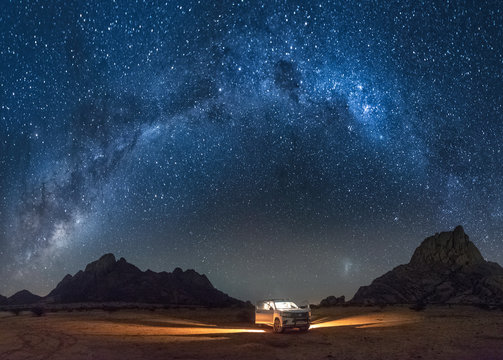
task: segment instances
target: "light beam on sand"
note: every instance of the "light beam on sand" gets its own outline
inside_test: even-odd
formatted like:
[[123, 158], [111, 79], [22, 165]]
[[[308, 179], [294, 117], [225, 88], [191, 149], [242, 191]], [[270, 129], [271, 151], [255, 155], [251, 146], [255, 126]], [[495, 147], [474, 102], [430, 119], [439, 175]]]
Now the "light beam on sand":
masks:
[[311, 325], [310, 329], [322, 328], [346, 326], [353, 326], [357, 328], [389, 327], [396, 326], [418, 322], [422, 318], [415, 314], [391, 314], [379, 313], [377, 314], [370, 314], [354, 316], [335, 320], [327, 321], [326, 318], [318, 320]]
[[[154, 326], [146, 324], [130, 323], [125, 323], [103, 322], [105, 323], [86, 321], [80, 321], [81, 332], [99, 336], [166, 336], [181, 337], [186, 336], [217, 335], [248, 333], [264, 333], [264, 330], [256, 329], [237, 328], [217, 327], [216, 325], [200, 324], [189, 326]], [[182, 320], [178, 322], [179, 324], [190, 323]]]
[[188, 335], [203, 334], [205, 335], [218, 334], [245, 333], [264, 333], [266, 330], [252, 329], [244, 329], [222, 328], [218, 328], [214, 327], [212, 328], [172, 328], [175, 332], [176, 335]]

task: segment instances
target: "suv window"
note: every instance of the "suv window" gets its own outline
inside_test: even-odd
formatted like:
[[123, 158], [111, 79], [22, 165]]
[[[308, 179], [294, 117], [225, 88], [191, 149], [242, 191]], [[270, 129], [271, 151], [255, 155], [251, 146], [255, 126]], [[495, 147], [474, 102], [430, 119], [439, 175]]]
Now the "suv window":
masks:
[[270, 310], [274, 308], [273, 306], [273, 302], [267, 301], [260, 301], [262, 302], [258, 302], [256, 307], [258, 311], [259, 310]]
[[298, 309], [298, 307], [295, 303], [287, 301], [276, 301], [275, 304], [277, 309]]

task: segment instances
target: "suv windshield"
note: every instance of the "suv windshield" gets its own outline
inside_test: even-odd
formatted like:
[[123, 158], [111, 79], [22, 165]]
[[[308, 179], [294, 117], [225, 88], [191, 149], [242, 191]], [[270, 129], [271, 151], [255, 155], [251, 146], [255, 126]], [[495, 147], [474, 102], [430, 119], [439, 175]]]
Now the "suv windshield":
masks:
[[281, 302], [276, 301], [275, 304], [276, 308], [279, 309], [298, 309], [298, 307], [295, 303], [286, 301], [279, 301]]

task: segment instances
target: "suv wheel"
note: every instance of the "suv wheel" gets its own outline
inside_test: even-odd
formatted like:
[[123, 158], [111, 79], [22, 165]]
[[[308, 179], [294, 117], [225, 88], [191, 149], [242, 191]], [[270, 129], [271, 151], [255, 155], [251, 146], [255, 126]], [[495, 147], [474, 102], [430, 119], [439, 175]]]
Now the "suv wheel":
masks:
[[309, 326], [302, 326], [304, 327], [300, 327], [299, 330], [302, 332], [307, 332], [309, 328]]
[[282, 333], [284, 330], [284, 329], [281, 325], [281, 323], [279, 319], [277, 317], [274, 322], [274, 332], [278, 333]]

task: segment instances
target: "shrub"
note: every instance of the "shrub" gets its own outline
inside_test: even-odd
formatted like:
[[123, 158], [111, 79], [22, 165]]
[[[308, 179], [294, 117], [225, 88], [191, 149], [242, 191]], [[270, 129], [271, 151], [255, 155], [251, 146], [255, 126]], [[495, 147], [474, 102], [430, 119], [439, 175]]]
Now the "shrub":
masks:
[[16, 316], [17, 316], [21, 313], [21, 309], [11, 309], [10, 312]]
[[119, 309], [118, 307], [110, 305], [103, 305], [102, 308], [102, 310], [108, 312], [108, 313], [112, 313], [118, 311]]
[[476, 306], [481, 309], [486, 310], [491, 310], [491, 306], [489, 304], [485, 303], [479, 303], [474, 306]]
[[40, 316], [44, 315], [46, 311], [45, 308], [38, 306], [36, 306], [30, 309], [30, 310], [34, 316], [40, 317]]
[[418, 311], [422, 311], [426, 309], [426, 303], [422, 300], [418, 300], [415, 304], [410, 307], [411, 310]]

